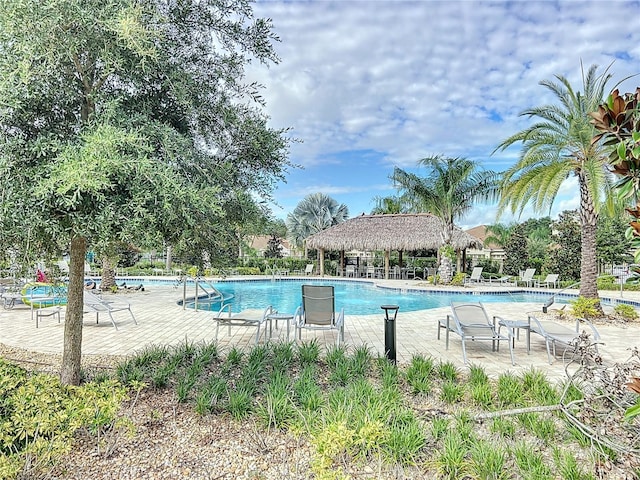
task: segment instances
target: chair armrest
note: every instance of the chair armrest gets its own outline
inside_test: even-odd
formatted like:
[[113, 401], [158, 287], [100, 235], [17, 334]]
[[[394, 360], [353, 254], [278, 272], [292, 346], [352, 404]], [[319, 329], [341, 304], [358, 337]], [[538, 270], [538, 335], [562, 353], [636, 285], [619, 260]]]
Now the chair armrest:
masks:
[[214, 317], [214, 319], [217, 318], [223, 318], [225, 310], [227, 311], [227, 317], [231, 317], [232, 304], [228, 303], [230, 304], [223, 304], [218, 312]]
[[337, 318], [336, 319], [336, 326], [340, 326], [344, 325], [344, 308], [342, 308], [338, 314]]
[[533, 315], [528, 315], [529, 330], [532, 331], [538, 331], [541, 335], [546, 336], [546, 333], [544, 329], [537, 318]]
[[265, 322], [267, 319], [267, 318], [269, 315], [277, 313], [277, 310], [273, 309], [274, 308], [270, 305], [266, 307], [263, 313], [261, 323]]
[[298, 326], [302, 325], [303, 320], [302, 317], [303, 313], [302, 308], [301, 306], [298, 306], [294, 314], [294, 318], [293, 321], [294, 325]]

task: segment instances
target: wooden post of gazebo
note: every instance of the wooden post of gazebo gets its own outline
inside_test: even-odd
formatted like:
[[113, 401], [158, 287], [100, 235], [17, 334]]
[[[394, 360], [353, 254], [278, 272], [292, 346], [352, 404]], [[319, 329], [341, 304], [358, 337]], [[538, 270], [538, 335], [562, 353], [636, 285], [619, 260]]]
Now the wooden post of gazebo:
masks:
[[319, 266], [320, 276], [324, 277], [324, 252], [325, 254], [324, 248], [320, 248], [319, 251]]
[[386, 250], [385, 253], [384, 264], [385, 276], [385, 280], [388, 280], [389, 278], [390, 255], [390, 250]]

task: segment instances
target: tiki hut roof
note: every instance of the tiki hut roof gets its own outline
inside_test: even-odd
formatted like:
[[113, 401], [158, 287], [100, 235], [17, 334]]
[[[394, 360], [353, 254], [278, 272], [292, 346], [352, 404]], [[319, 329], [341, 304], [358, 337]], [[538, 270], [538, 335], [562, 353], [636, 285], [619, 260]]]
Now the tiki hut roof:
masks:
[[[363, 215], [351, 218], [344, 222], [312, 235], [305, 240], [308, 248], [340, 251], [357, 250], [373, 251], [378, 250], [400, 250], [407, 251], [423, 249], [436, 249], [443, 245], [442, 234], [442, 224], [439, 218], [430, 214], [393, 214]], [[482, 248], [482, 243], [479, 239], [456, 228], [453, 235], [452, 246], [457, 249], [462, 249], [470, 247]]]

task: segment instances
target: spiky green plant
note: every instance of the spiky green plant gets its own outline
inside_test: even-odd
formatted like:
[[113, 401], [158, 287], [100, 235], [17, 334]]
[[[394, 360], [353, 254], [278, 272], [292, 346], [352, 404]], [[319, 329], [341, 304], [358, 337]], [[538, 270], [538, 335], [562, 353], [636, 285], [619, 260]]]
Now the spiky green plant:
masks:
[[308, 342], [302, 342], [297, 345], [297, 356], [300, 363], [302, 367], [313, 364], [317, 364], [320, 354], [320, 348], [317, 339], [314, 339]]
[[446, 403], [450, 404], [454, 404], [459, 402], [463, 399], [465, 390], [464, 384], [460, 384], [453, 382], [455, 381], [447, 380], [442, 384], [442, 389], [440, 395], [441, 399]]
[[472, 477], [481, 480], [506, 480], [511, 478], [511, 474], [506, 467], [506, 462], [508, 454], [505, 448], [501, 445], [485, 440], [477, 439], [472, 442], [470, 450], [470, 456], [468, 464], [468, 470]]

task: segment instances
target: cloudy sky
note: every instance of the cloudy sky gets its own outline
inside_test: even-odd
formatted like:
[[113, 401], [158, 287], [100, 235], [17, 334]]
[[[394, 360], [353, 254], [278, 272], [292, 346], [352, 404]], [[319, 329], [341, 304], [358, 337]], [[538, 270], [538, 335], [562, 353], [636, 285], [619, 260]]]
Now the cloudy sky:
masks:
[[[283, 219], [305, 195], [320, 191], [347, 205], [352, 216], [371, 212], [374, 197], [396, 194], [389, 179], [394, 166], [425, 174], [415, 167], [418, 159], [431, 155], [462, 156], [478, 161], [486, 169], [501, 171], [513, 164], [520, 149], [491, 154], [502, 140], [531, 124], [518, 114], [529, 107], [551, 103], [555, 99], [539, 82], [563, 74], [581, 91], [581, 60], [586, 68], [596, 63], [602, 72], [611, 62], [612, 85], [629, 75], [640, 73], [640, 2], [618, 1], [515, 1], [511, 2], [368, 0], [317, 1], [259, 1], [253, 6], [256, 16], [271, 18], [281, 42], [275, 45], [282, 62], [269, 68], [252, 67], [248, 75], [266, 85], [264, 93], [272, 128], [292, 127], [291, 135], [302, 141], [292, 146], [290, 160], [304, 168], [292, 170], [275, 192], [274, 214]], [[496, 222], [495, 206], [480, 206], [459, 223], [465, 227]], [[575, 182], [571, 180], [565, 184], [551, 214], [577, 206]], [[630, 91], [640, 84], [640, 77], [622, 82], [621, 91]], [[533, 214], [525, 211], [523, 219]]]

